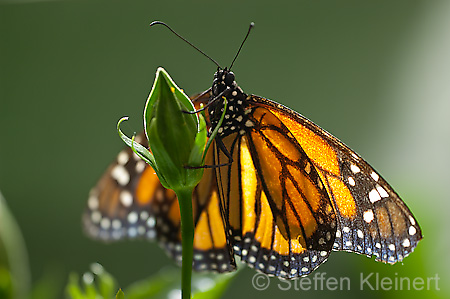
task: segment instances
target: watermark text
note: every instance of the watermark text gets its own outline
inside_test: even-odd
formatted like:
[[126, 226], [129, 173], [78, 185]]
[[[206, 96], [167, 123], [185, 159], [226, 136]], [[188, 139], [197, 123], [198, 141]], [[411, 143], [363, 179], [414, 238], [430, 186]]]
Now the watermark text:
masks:
[[318, 290], [343, 291], [355, 289], [371, 291], [376, 291], [380, 290], [384, 291], [397, 290], [413, 290], [417, 291], [428, 290], [433, 290], [440, 291], [439, 282], [440, 278], [438, 274], [427, 277], [415, 277], [399, 276], [397, 272], [390, 276], [383, 276], [376, 272], [366, 273], [360, 273], [359, 279], [347, 277], [342, 277], [328, 276], [326, 272], [316, 272], [309, 276], [293, 280], [271, 279], [266, 275], [261, 273], [256, 273], [252, 279], [252, 284], [255, 289], [263, 291], [269, 287], [272, 282], [279, 290], [284, 291], [292, 290], [301, 291]]

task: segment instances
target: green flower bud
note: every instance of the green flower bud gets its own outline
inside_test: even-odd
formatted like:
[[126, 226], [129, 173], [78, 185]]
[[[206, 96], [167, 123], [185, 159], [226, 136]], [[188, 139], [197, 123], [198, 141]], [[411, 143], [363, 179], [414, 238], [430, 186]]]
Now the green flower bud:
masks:
[[203, 154], [207, 140], [206, 131], [206, 125], [204, 119], [201, 115], [184, 113], [181, 111], [194, 111], [195, 109], [191, 101], [173, 81], [163, 68], [158, 68], [155, 81], [147, 101], [144, 112], [144, 122], [145, 132], [148, 139], [151, 152], [129, 139], [119, 129], [119, 134], [126, 143], [134, 148], [137, 154], [153, 167], [164, 187], [175, 191], [187, 187], [194, 188], [202, 178], [203, 168], [191, 168], [203, 165]]

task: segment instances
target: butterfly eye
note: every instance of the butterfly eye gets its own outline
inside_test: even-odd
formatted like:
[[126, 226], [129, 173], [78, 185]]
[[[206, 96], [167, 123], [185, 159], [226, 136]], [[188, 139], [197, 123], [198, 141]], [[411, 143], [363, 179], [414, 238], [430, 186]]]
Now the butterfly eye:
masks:
[[235, 76], [233, 72], [228, 72], [230, 73], [227, 73], [224, 81], [227, 86], [231, 86], [235, 79]]
[[220, 93], [218, 84], [219, 82], [219, 80], [218, 79], [214, 79], [212, 88], [212, 92], [214, 96], [216, 96]]

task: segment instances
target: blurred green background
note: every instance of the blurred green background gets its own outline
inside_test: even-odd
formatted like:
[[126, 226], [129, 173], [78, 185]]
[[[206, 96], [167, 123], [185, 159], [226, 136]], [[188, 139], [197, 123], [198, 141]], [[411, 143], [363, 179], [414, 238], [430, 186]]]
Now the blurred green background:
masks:
[[[171, 262], [157, 244], [140, 241], [105, 245], [88, 239], [82, 234], [80, 217], [85, 206], [89, 190], [123, 146], [115, 130], [117, 120], [124, 115], [132, 117], [123, 129], [129, 132], [142, 130], [142, 111], [158, 66], [163, 66], [188, 95], [202, 91], [211, 85], [215, 66], [162, 27], [149, 28], [148, 24], [155, 19], [165, 21], [224, 66], [230, 63], [251, 21], [257, 24], [234, 67], [238, 83], [245, 91], [281, 102], [308, 117], [358, 152], [391, 183], [412, 210], [422, 227], [424, 239], [404, 262], [393, 266], [385, 265], [355, 254], [333, 253], [319, 271], [330, 277], [350, 277], [352, 282], [350, 291], [280, 291], [278, 280], [272, 278], [270, 287], [264, 292], [252, 288], [253, 269], [244, 269], [226, 292], [226, 297], [243, 298], [249, 296], [295, 298], [328, 298], [345, 296], [349, 298], [409, 298], [414, 295], [431, 298], [450, 298], [449, 218], [450, 116], [450, 1], [215, 1], [18, 1], [0, 1], [0, 189], [23, 234], [28, 254], [33, 284], [46, 279], [61, 292], [70, 271], [84, 273], [91, 262], [99, 262], [113, 274], [122, 287], [150, 275]], [[366, 275], [376, 271], [382, 277], [440, 277], [439, 290], [405, 291], [359, 290], [360, 273]]]

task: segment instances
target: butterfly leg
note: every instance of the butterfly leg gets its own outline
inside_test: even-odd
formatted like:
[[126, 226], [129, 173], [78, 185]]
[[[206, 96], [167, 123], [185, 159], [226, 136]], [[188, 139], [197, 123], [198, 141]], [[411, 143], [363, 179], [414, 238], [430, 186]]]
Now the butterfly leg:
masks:
[[184, 166], [184, 168], [189, 169], [211, 168], [216, 168], [225, 166], [229, 166], [233, 163], [233, 159], [232, 156], [224, 144], [221, 138], [220, 137], [216, 137], [216, 142], [218, 146], [218, 149], [224, 153], [229, 160], [229, 162], [215, 165], [192, 166]]
[[[204, 110], [214, 103], [223, 96], [231, 90], [228, 86], [227, 88], [218, 95], [215, 97], [209, 100], [208, 103], [201, 108], [197, 110], [192, 111], [180, 110], [184, 113], [189, 114], [195, 114]], [[210, 89], [204, 92], [204, 93], [208, 91], [208, 93]]]
[[233, 160], [233, 158], [229, 151], [226, 147], [221, 138], [217, 136], [216, 138], [216, 142], [219, 150], [222, 151], [229, 160], [229, 161], [230, 162], [217, 165], [218, 166], [228, 166], [232, 164]]

